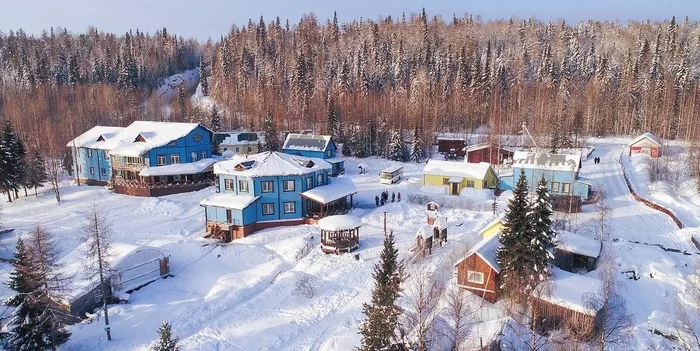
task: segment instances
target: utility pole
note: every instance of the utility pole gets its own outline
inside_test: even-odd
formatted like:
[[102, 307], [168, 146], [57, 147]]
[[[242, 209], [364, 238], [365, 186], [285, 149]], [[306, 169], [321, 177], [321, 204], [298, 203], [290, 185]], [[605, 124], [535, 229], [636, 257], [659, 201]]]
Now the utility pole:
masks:
[[386, 211], [384, 211], [384, 219], [383, 223], [384, 227], [384, 234], [386, 238], [387, 232], [387, 226]]

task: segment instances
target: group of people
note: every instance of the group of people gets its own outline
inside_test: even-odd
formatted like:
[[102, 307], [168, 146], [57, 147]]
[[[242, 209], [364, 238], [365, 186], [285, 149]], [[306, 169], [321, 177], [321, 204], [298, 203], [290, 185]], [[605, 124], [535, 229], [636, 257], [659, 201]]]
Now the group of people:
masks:
[[594, 160], [594, 164], [600, 164], [600, 157], [595, 157]]
[[[389, 193], [388, 191], [384, 191], [379, 195], [381, 196], [375, 196], [375, 201], [377, 208], [378, 206], [382, 206], [386, 203], [389, 202]], [[392, 192], [391, 195], [391, 201], [392, 203], [396, 201], [396, 200], [401, 201], [401, 196], [400, 192], [396, 193]]]

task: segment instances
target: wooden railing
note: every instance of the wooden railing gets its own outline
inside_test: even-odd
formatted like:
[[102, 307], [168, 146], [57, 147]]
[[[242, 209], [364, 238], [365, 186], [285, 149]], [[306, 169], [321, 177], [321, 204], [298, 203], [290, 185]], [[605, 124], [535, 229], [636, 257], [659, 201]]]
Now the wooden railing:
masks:
[[623, 175], [624, 179], [629, 190], [635, 200], [651, 208], [661, 212], [669, 216], [680, 229], [684, 227], [682, 223], [672, 211], [667, 208], [655, 203], [640, 196], [635, 192], [630, 182], [626, 173], [625, 168], [622, 162], [622, 157], [618, 157], [618, 162], [621, 168]]
[[180, 183], [169, 183], [165, 182], [147, 183], [139, 182], [141, 181], [131, 180], [116, 179], [112, 181], [114, 185], [124, 186], [136, 188], [146, 188], [150, 189], [165, 188], [188, 187], [192, 186], [207, 185], [214, 185], [214, 181], [209, 179], [201, 180], [191, 181]]

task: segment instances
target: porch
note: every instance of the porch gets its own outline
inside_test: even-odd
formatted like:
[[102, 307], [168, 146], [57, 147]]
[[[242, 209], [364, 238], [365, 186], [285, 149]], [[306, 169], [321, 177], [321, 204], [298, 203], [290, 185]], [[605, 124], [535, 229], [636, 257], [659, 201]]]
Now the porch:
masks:
[[347, 213], [352, 207], [354, 194], [358, 193], [351, 180], [346, 178], [336, 178], [330, 184], [314, 188], [300, 194], [303, 199], [302, 208], [303, 217], [310, 219], [319, 219], [327, 216], [343, 214]]

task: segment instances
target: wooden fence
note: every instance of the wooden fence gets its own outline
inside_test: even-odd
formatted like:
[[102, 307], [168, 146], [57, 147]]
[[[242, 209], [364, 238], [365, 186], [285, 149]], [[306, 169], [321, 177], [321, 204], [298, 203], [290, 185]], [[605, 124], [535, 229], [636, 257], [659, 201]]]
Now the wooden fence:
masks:
[[651, 208], [666, 214], [672, 219], [679, 229], [683, 229], [683, 224], [672, 211], [649, 200], [643, 198], [636, 193], [632, 187], [627, 175], [624, 165], [622, 163], [622, 157], [618, 157], [618, 163], [619, 163], [627, 186], [634, 199], [639, 202]]

